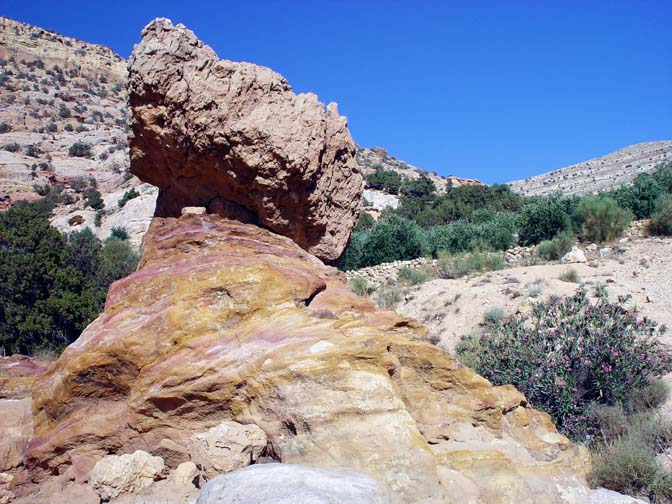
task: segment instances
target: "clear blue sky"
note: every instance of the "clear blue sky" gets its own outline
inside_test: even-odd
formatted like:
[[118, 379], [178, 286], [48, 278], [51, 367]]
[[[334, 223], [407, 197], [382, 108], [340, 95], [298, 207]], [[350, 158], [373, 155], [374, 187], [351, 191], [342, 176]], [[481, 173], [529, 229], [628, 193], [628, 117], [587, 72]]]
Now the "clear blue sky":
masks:
[[672, 139], [672, 0], [594, 1], [363, 1], [142, 1], [60, 1], [2, 0], [1, 14], [91, 42], [107, 45], [127, 58], [145, 23], [159, 15], [186, 24], [222, 58], [249, 61], [271, 67], [285, 76], [296, 92], [315, 91], [323, 102], [337, 101], [342, 114], [347, 115], [354, 139], [362, 146], [384, 145], [392, 155], [428, 170], [497, 182], [521, 178], [604, 154], [624, 146], [645, 141]]

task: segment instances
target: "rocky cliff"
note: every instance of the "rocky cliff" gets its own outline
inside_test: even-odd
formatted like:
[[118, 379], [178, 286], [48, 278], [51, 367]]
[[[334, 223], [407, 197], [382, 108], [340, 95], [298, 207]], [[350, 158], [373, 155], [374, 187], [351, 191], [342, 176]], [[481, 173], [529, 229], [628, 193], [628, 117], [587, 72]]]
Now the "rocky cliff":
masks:
[[639, 173], [650, 172], [661, 162], [672, 160], [672, 141], [661, 141], [636, 144], [631, 146], [625, 147], [607, 155], [555, 170], [522, 180], [507, 183], [513, 190], [527, 196], [545, 195], [557, 192], [570, 195], [581, 195], [614, 189], [633, 180]]

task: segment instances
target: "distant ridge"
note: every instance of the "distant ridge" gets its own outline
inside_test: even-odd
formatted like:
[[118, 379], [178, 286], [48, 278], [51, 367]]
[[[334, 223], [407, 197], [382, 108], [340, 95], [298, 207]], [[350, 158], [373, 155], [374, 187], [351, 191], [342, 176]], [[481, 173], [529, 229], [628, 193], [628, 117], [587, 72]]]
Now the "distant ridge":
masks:
[[512, 190], [526, 196], [543, 195], [559, 192], [566, 194], [582, 195], [612, 189], [629, 182], [639, 173], [652, 171], [658, 163], [672, 160], [672, 140], [640, 143], [628, 146], [601, 157], [582, 162], [522, 180], [513, 181], [508, 183]]

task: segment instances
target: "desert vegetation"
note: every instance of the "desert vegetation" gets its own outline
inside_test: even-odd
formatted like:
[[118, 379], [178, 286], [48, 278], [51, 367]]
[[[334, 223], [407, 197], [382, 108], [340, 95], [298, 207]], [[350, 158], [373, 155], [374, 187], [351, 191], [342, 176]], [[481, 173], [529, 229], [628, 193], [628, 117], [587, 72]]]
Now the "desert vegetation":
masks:
[[661, 497], [672, 498], [672, 479], [656, 459], [656, 454], [664, 451], [671, 444], [672, 425], [655, 411], [667, 398], [667, 389], [659, 377], [672, 371], [672, 353], [658, 341], [667, 329], [646, 318], [641, 318], [635, 310], [628, 307], [626, 297], [611, 303], [600, 289], [592, 298], [586, 290], [580, 288], [575, 295], [536, 303], [530, 313], [507, 316], [485, 316], [481, 334], [463, 336], [456, 350], [460, 361], [476, 370], [495, 384], [512, 384], [524, 393], [533, 406], [549, 413], [560, 431], [575, 441], [586, 444], [594, 451], [595, 464], [591, 479], [597, 485], [628, 493], [638, 493], [653, 490]]
[[[396, 209], [387, 208], [376, 222], [364, 212], [340, 263], [340, 268], [346, 271], [393, 261], [450, 254], [503, 251], [517, 244], [537, 247], [537, 255], [544, 260], [557, 260], [569, 251], [577, 239], [586, 242], [608, 242], [620, 237], [633, 218], [651, 218], [649, 229], [652, 234], [672, 234], [672, 161], [658, 166], [654, 172], [638, 175], [630, 185], [596, 195], [566, 197], [559, 194], [548, 196], [524, 197], [514, 193], [506, 185], [449, 187], [445, 193], [439, 194], [431, 180], [425, 176], [414, 179], [403, 179], [400, 186], [396, 188], [398, 173], [378, 170], [367, 178], [372, 187], [399, 194], [401, 205]], [[393, 180], [392, 189], [387, 188], [388, 180]]]
[[33, 203], [19, 202], [0, 215], [0, 346], [8, 353], [32, 353], [49, 349], [58, 351], [74, 340], [102, 309], [108, 287], [114, 281], [127, 275], [136, 268], [138, 257], [127, 241], [128, 235], [121, 228], [103, 243], [88, 229], [63, 235], [49, 224], [49, 214], [61, 192], [57, 189], [50, 188], [43, 199]]

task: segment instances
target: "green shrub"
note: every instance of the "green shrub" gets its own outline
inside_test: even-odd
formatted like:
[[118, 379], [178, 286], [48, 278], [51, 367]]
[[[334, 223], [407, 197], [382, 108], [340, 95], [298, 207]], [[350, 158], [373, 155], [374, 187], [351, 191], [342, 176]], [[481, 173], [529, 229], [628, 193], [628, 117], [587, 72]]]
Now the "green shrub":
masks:
[[70, 157], [83, 157], [90, 158], [92, 155], [92, 147], [90, 144], [79, 141], [71, 145], [68, 152]]
[[364, 278], [360, 276], [356, 276], [350, 281], [350, 285], [353, 292], [360, 296], [364, 296], [368, 294], [368, 281]]
[[447, 225], [443, 225], [433, 226], [427, 229], [426, 234], [430, 253], [436, 258], [441, 251], [452, 254], [464, 252], [471, 250], [473, 245], [481, 236], [478, 231], [478, 225], [464, 221], [457, 221]]
[[65, 237], [49, 224], [51, 203], [44, 199], [33, 203], [19, 202], [0, 214], [0, 308], [0, 345], [12, 353], [33, 353], [40, 349], [60, 349], [77, 338], [82, 330], [102, 309], [107, 289], [111, 282], [131, 272], [137, 263], [137, 256], [126, 242], [114, 241], [122, 246], [102, 244], [88, 228]]
[[361, 211], [359, 215], [358, 221], [354, 231], [359, 231], [368, 229], [374, 226], [376, 222], [374, 218], [366, 211]]
[[566, 282], [575, 283], [580, 283], [581, 279], [577, 272], [573, 269], [569, 269], [563, 273], [559, 276], [559, 279]]
[[482, 273], [482, 272], [502, 269], [506, 266], [506, 262], [502, 253], [487, 253], [476, 252], [471, 253], [452, 255], [443, 252], [439, 254], [438, 266], [441, 277], [450, 279], [459, 278], [474, 272]]
[[403, 179], [397, 172], [390, 170], [386, 170], [378, 168], [375, 172], [366, 176], [366, 183], [368, 188], [379, 190], [383, 190], [394, 195], [398, 194], [402, 185]]
[[40, 149], [35, 145], [31, 144], [26, 146], [25, 150], [25, 154], [30, 157], [36, 158], [40, 158], [39, 157], [41, 153]]
[[422, 230], [415, 222], [393, 215], [378, 221], [375, 226], [368, 230], [353, 234], [364, 233], [354, 240], [361, 239], [358, 264], [357, 268], [375, 265], [392, 261], [412, 259], [426, 255], [429, 249], [425, 236]]
[[656, 416], [646, 415], [639, 415], [633, 419], [626, 419], [621, 433], [601, 443], [593, 452], [593, 467], [588, 479], [592, 487], [603, 487], [626, 494], [635, 495], [647, 494], [653, 491], [662, 502], [672, 498], [672, 475], [657, 461], [656, 456], [669, 442], [670, 425]]
[[111, 233], [110, 238], [124, 241], [129, 239], [129, 237], [128, 233], [124, 227], [113, 227], [111, 231]]
[[660, 197], [656, 202], [655, 209], [652, 215], [647, 229], [649, 233], [655, 235], [672, 236], [672, 194], [668, 194]]
[[546, 303], [536, 303], [531, 314], [516, 314], [487, 326], [480, 336], [463, 338], [457, 348], [458, 357], [471, 363], [479, 373], [496, 384], [512, 384], [524, 393], [533, 406], [542, 409], [552, 416], [559, 430], [573, 439], [584, 441], [587, 435], [594, 434], [588, 412], [593, 404], [614, 405], [626, 400], [634, 389], [642, 388], [654, 378], [672, 371], [672, 354], [657, 341], [664, 331], [648, 319], [638, 319], [635, 313], [621, 306], [627, 299], [621, 298], [617, 304], [604, 299], [590, 302], [584, 289], [580, 289], [575, 295], [563, 299], [555, 298]]
[[21, 147], [18, 143], [15, 142], [3, 145], [3, 150], [10, 152], [15, 153], [19, 151]]
[[487, 309], [484, 314], [484, 321], [488, 323], [495, 323], [500, 321], [504, 317], [505, 313], [504, 308], [498, 306], [494, 306]]
[[125, 192], [123, 196], [118, 200], [118, 204], [119, 208], [123, 208], [128, 201], [135, 198], [140, 196], [140, 194], [134, 187], [130, 190]]
[[97, 189], [89, 188], [84, 192], [85, 200], [85, 204], [95, 210], [101, 210], [105, 205], [101, 193]]
[[398, 270], [397, 275], [398, 279], [403, 282], [407, 283], [411, 285], [417, 285], [423, 283], [428, 280], [429, 276], [426, 272], [421, 271], [407, 267], [403, 267]]
[[545, 260], [560, 260], [564, 255], [570, 251], [575, 242], [575, 236], [571, 231], [565, 230], [560, 233], [550, 240], [544, 240], [537, 246], [535, 251], [538, 256]]
[[397, 287], [390, 285], [383, 285], [378, 289], [376, 299], [378, 306], [382, 308], [394, 308], [401, 300], [401, 290]]
[[349, 271], [358, 269], [362, 267], [363, 260], [362, 257], [364, 244], [368, 238], [370, 229], [365, 230], [355, 231], [352, 233], [348, 243], [338, 263], [338, 268], [343, 271]]
[[652, 174], [654, 178], [664, 191], [668, 193], [672, 193], [672, 161], [669, 161], [658, 164]]
[[73, 128], [72, 124], [69, 123], [65, 125], [64, 128], [65, 131], [70, 132], [74, 131], [74, 126]]
[[576, 209], [574, 215], [575, 221], [579, 229], [579, 233], [582, 239], [593, 242], [599, 242], [610, 241], [620, 236], [624, 230], [628, 227], [632, 219], [632, 213], [628, 210], [621, 208], [615, 200], [609, 197], [595, 196], [587, 196], [581, 199]]
[[570, 217], [567, 211], [567, 203], [563, 201], [560, 197], [554, 196], [536, 199], [521, 208], [520, 217], [519, 240], [524, 245], [535, 245], [545, 240], [549, 240], [571, 227]]
[[647, 218], [652, 214], [656, 200], [663, 194], [664, 189], [653, 174], [643, 173], [634, 178], [632, 185], [626, 186], [625, 185], [607, 194], [614, 199], [622, 208], [630, 210], [637, 219]]

